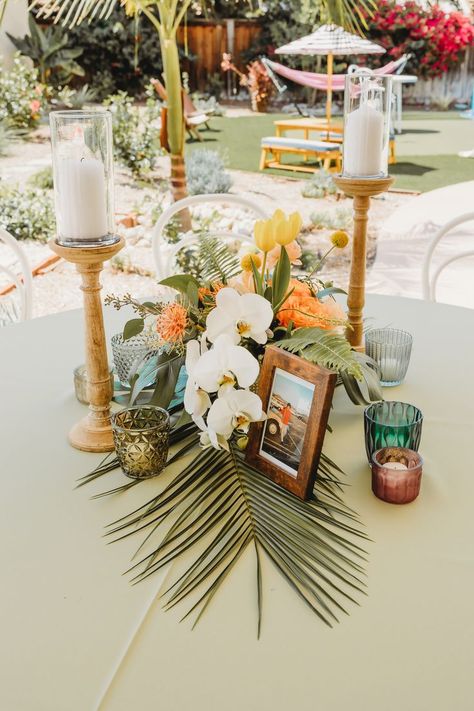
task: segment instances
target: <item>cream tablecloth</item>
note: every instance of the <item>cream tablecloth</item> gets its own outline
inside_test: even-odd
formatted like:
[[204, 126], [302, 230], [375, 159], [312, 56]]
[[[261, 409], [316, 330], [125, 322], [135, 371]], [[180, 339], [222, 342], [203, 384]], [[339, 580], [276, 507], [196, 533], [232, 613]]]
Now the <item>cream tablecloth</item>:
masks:
[[[225, 583], [193, 633], [187, 623], [178, 624], [176, 613], [164, 613], [153, 599], [160, 580], [155, 577], [133, 588], [122, 575], [137, 541], [105, 546], [102, 526], [128, 510], [156, 485], [149, 481], [119, 497], [89, 501], [92, 490], [74, 490], [76, 477], [90, 470], [101, 456], [80, 453], [67, 446], [66, 435], [70, 425], [84, 413], [72, 394], [72, 368], [83, 360], [81, 312], [68, 312], [0, 330], [1, 475], [1, 657], [0, 710], [5, 711], [263, 711], [400, 711], [472, 711], [473, 703], [474, 478], [472, 444], [474, 437], [474, 313], [469, 310], [402, 299], [370, 296], [366, 314], [374, 317], [374, 324], [400, 326], [414, 333], [414, 350], [406, 384], [386, 392], [386, 397], [415, 403], [425, 416], [421, 450], [426, 460], [421, 495], [415, 503], [400, 507], [382, 503], [372, 495], [364, 451], [362, 409], [352, 406], [341, 391], [336, 394], [331, 421], [336, 432], [326, 438], [325, 449], [348, 473], [347, 502], [358, 510], [374, 543], [369, 545], [368, 593], [333, 630], [326, 627], [307, 609], [268, 562], [264, 561], [264, 611], [261, 640], [256, 639], [254, 558], [249, 550]], [[106, 309], [109, 336], [119, 329], [124, 316]]]

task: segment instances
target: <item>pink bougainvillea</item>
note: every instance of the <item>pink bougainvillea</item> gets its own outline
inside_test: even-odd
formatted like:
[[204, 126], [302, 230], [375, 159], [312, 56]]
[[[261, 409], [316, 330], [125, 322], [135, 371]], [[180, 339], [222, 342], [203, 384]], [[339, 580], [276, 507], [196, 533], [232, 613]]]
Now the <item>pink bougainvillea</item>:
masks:
[[388, 0], [378, 0], [376, 13], [369, 20], [369, 37], [386, 48], [387, 54], [396, 59], [406, 53], [411, 53], [409, 69], [424, 77], [433, 77], [441, 75], [461, 62], [468, 47], [474, 44], [474, 26], [466, 15], [458, 11], [446, 13], [439, 6], [435, 5], [425, 9], [412, 0], [408, 0], [404, 5]]

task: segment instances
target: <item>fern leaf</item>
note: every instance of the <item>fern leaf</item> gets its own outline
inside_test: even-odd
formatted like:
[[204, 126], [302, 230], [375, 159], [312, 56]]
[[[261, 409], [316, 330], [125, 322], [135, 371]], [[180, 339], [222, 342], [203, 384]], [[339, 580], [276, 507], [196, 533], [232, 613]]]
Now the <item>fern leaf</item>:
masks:
[[219, 282], [225, 284], [233, 277], [238, 275], [241, 270], [237, 256], [231, 252], [228, 245], [215, 238], [202, 234], [199, 240], [198, 265], [199, 270], [202, 276], [206, 281], [213, 282]]
[[313, 327], [314, 328], [301, 328], [293, 331], [292, 336], [278, 341], [278, 346], [293, 353], [297, 353], [307, 360], [335, 371], [347, 373], [359, 380], [363, 377], [361, 366], [355, 354], [346, 338], [340, 334]]

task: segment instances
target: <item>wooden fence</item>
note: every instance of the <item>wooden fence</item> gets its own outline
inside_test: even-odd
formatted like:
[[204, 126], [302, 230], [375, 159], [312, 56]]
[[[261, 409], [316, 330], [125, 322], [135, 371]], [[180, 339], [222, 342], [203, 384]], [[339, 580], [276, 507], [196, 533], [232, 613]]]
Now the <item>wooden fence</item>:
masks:
[[258, 22], [253, 20], [239, 20], [224, 20], [219, 22], [207, 21], [194, 22], [186, 27], [182, 25], [178, 32], [178, 41], [181, 47], [188, 50], [189, 54], [196, 56], [194, 61], [182, 60], [182, 69], [189, 74], [191, 88], [205, 89], [208, 75], [219, 73], [227, 85], [227, 80], [220, 67], [223, 53], [228, 51], [232, 56], [234, 61], [239, 68], [245, 68], [245, 62], [242, 56], [259, 36], [261, 28]]

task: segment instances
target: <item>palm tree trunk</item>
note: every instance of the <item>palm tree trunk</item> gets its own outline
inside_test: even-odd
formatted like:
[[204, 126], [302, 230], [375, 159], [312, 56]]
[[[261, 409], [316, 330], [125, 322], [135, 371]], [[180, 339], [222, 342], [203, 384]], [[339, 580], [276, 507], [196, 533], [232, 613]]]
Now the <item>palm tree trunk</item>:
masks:
[[[184, 140], [185, 132], [183, 108], [181, 79], [178, 50], [175, 32], [167, 35], [163, 29], [160, 35], [167, 100], [168, 113], [167, 117], [168, 139], [171, 157], [171, 191], [174, 202], [187, 196], [187, 188], [184, 158]], [[189, 210], [185, 209], [180, 213], [180, 217], [182, 229], [186, 231], [191, 230], [191, 221]]]

